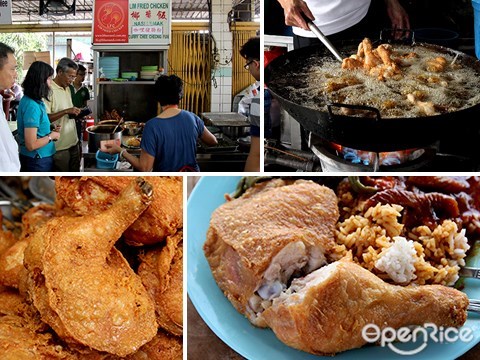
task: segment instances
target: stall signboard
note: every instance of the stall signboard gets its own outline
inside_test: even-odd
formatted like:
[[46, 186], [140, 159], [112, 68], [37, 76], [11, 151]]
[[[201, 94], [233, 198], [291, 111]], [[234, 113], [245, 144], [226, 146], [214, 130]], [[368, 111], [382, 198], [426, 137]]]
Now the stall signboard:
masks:
[[128, 0], [95, 0], [94, 9], [93, 36], [93, 43], [106, 43], [110, 44], [123, 43], [128, 43], [128, 21], [129, 17], [128, 10]]
[[0, 0], [0, 24], [12, 24], [12, 0]]
[[170, 45], [171, 8], [171, 0], [129, 0], [129, 10], [130, 14], [129, 21], [129, 43], [155, 44]]
[[171, 40], [171, 0], [95, 0], [95, 12], [93, 28], [94, 44], [114, 44], [119, 43], [138, 44], [169, 45]]

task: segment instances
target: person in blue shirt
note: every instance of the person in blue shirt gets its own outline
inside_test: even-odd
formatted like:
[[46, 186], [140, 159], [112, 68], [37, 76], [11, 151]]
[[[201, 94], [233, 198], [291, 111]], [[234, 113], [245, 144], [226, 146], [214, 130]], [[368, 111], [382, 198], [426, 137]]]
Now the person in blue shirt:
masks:
[[20, 149], [19, 148], [20, 155], [21, 171], [38, 171], [45, 172], [52, 171], [53, 167], [53, 156], [55, 152], [54, 142], [60, 137], [59, 128], [51, 132], [50, 122], [43, 99], [49, 99], [50, 92], [50, 84], [55, 70], [49, 65], [40, 61], [35, 61], [30, 67], [22, 85], [24, 89], [24, 95], [19, 104], [17, 112], [17, 121]]
[[196, 158], [197, 139], [199, 139], [207, 145], [212, 146], [217, 144], [217, 139], [204, 125], [203, 121], [195, 114], [179, 108], [179, 103], [183, 96], [183, 82], [177, 75], [162, 75], [157, 80], [154, 86], [155, 96], [161, 107], [160, 114], [146, 122], [140, 144], [141, 150], [139, 159], [116, 144], [106, 145], [106, 151], [111, 154], [120, 153], [120, 157], [128, 161], [136, 170], [143, 171], [174, 172], [183, 171], [200, 171]]

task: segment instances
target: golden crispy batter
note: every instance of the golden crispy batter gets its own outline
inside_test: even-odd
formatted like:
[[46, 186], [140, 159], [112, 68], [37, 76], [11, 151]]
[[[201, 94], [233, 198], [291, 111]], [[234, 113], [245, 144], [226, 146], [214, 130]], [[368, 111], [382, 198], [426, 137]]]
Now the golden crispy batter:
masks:
[[169, 335], [160, 330], [156, 336], [148, 343], [146, 344], [136, 353], [126, 358], [129, 360], [181, 360], [183, 356], [182, 338], [174, 336]]
[[154, 300], [159, 326], [171, 333], [178, 336], [182, 335], [183, 330], [183, 253], [182, 232], [180, 232], [171, 237], [167, 237], [166, 244], [163, 248], [158, 248], [150, 250], [141, 256], [141, 263], [138, 270], [138, 273], [145, 287]]
[[20, 240], [15, 243], [8, 249], [4, 253], [0, 255], [0, 284], [11, 287], [19, 288], [20, 278], [23, 266], [24, 251], [28, 244], [28, 240]]
[[[251, 322], [258, 326], [266, 326], [256, 318], [256, 306], [252, 301], [258, 289], [264, 286], [268, 287], [277, 280], [282, 283], [286, 282], [293, 272], [312, 267], [310, 271], [319, 267], [334, 247], [334, 228], [339, 215], [336, 196], [332, 190], [310, 181], [300, 180], [291, 185], [270, 188], [262, 182], [264, 191], [258, 192], [252, 189], [253, 196], [249, 196], [248, 191], [244, 196], [226, 203], [217, 208], [212, 215], [204, 247], [204, 251], [217, 284], [239, 312], [247, 316]], [[269, 267], [276, 262], [275, 268]]]
[[264, 311], [262, 315], [280, 340], [292, 347], [315, 354], [331, 354], [363, 346], [366, 342], [362, 336], [362, 328], [368, 324], [376, 324], [382, 329], [389, 327], [398, 328], [410, 325], [422, 325], [426, 323], [433, 323], [439, 326], [461, 326], [465, 322], [467, 314], [468, 298], [464, 293], [454, 289], [439, 285], [411, 286], [404, 287], [388, 284], [367, 270], [354, 263], [346, 261], [338, 261], [315, 271], [304, 278], [292, 281], [291, 294], [282, 296], [273, 301], [273, 306]]
[[0, 255], [6, 251], [8, 249], [15, 243], [16, 243], [17, 239], [12, 232], [8, 231], [4, 231], [0, 225]]
[[[130, 244], [153, 244], [163, 241], [167, 236], [175, 234], [177, 230], [183, 227], [183, 186], [181, 177], [156, 177], [152, 176], [147, 179], [154, 186], [154, 199], [146, 212], [123, 234]], [[93, 215], [98, 211], [102, 211], [110, 206], [118, 194], [130, 181], [128, 177], [95, 177], [56, 177], [57, 201], [58, 207], [69, 208], [79, 215]]]
[[38, 332], [38, 331], [43, 332], [48, 329], [48, 326], [42, 321], [38, 312], [32, 305], [28, 304], [23, 296], [19, 294], [19, 292], [14, 289], [7, 288], [0, 292], [0, 316], [18, 316], [22, 318], [24, 323], [24, 327], [27, 327], [33, 331]]
[[49, 324], [62, 339], [69, 342], [77, 342], [98, 350], [121, 356], [131, 354], [156, 335], [157, 329], [153, 302], [143, 286], [139, 277], [135, 274], [121, 254], [113, 246], [122, 234], [140, 215], [150, 205], [152, 194], [152, 186], [140, 178], [136, 178], [120, 194], [116, 200], [107, 210], [92, 217], [56, 217], [37, 230], [25, 252], [24, 263], [28, 273], [27, 284], [29, 296], [45, 322]]
[[0, 358], [3, 360], [20, 360], [56, 359], [77, 359], [59, 345], [54, 343], [52, 335], [48, 333], [40, 333], [36, 332], [27, 326], [25, 326], [25, 320], [19, 316], [11, 315], [0, 317]]
[[26, 239], [30, 237], [33, 233], [45, 223], [55, 217], [57, 211], [55, 206], [50, 204], [41, 204], [28, 210], [22, 217], [22, 231], [21, 238]]
[[18, 288], [21, 280], [22, 272], [24, 267], [23, 265], [24, 251], [28, 244], [31, 235], [47, 221], [51, 219], [55, 214], [55, 208], [53, 205], [43, 204], [28, 210], [22, 217], [22, 232], [18, 241], [11, 235], [9, 235], [13, 242], [9, 247], [2, 252], [0, 252], [0, 284], [11, 287]]

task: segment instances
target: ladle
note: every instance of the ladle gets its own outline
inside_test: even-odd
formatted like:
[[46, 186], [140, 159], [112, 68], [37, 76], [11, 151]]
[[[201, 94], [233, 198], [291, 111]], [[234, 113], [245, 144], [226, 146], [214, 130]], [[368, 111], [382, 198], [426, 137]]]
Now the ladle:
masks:
[[118, 123], [114, 128], [112, 132], [112, 134], [116, 134], [115, 133], [117, 129], [123, 122], [123, 118], [121, 119], [120, 119]]

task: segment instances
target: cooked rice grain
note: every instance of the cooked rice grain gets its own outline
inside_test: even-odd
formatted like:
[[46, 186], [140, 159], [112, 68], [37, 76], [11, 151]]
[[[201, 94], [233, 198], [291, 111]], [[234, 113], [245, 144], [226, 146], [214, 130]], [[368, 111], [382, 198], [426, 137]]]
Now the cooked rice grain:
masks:
[[[348, 256], [354, 261], [384, 279], [393, 282], [402, 277], [388, 275], [388, 262], [382, 265], [381, 270], [375, 267], [375, 263], [381, 258], [394, 242], [394, 237], [403, 236], [412, 241], [415, 254], [410, 254], [415, 271], [412, 283], [421, 284], [435, 284], [452, 285], [458, 278], [459, 267], [465, 265], [465, 256], [469, 247], [465, 233], [465, 229], [458, 230], [457, 224], [450, 220], [446, 220], [432, 230], [425, 226], [420, 226], [410, 230], [404, 229], [404, 225], [399, 222], [403, 209], [400, 205], [384, 205], [378, 204], [366, 211], [364, 215], [352, 215], [344, 221], [337, 224], [336, 238], [337, 244], [332, 258], [337, 259]], [[409, 281], [412, 276], [407, 276]]]

